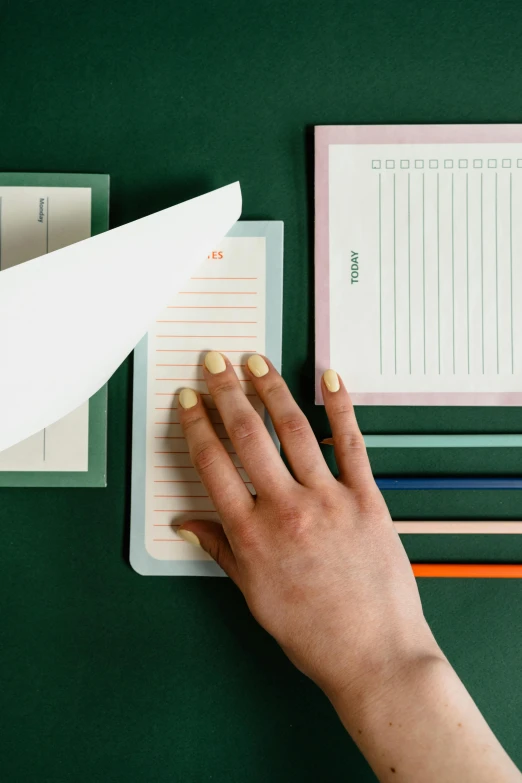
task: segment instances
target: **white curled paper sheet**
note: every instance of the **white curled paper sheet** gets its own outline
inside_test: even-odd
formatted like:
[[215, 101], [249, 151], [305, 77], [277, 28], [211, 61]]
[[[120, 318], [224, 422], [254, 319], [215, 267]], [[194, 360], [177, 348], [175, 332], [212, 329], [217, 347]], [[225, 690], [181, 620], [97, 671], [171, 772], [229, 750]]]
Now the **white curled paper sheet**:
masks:
[[0, 272], [0, 452], [43, 429], [77, 408], [102, 387], [143, 336], [169, 299], [178, 292], [238, 219], [241, 211], [241, 194], [238, 182], [36, 259]]

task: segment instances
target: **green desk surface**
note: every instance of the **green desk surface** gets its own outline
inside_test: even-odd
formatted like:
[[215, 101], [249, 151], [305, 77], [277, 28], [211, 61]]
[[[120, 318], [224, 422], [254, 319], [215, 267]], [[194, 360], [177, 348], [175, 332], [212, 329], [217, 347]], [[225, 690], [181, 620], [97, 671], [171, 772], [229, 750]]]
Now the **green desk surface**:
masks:
[[[519, 1], [492, 3], [470, 1], [312, 0], [194, 0], [184, 3], [161, 0], [79, 0], [0, 3], [0, 170], [111, 173], [113, 227], [236, 179], [242, 180], [245, 218], [285, 220], [284, 375], [321, 436], [328, 432], [324, 412], [313, 407], [312, 235], [313, 229], [312, 126], [328, 123], [522, 122], [520, 29], [522, 13]], [[240, 596], [227, 580], [147, 579], [134, 575], [127, 562], [129, 491], [131, 367], [127, 362], [110, 381], [108, 489], [0, 490], [0, 609], [3, 630], [0, 651], [1, 777], [5, 782], [42, 781], [230, 782], [374, 780], [321, 694], [292, 669], [274, 643], [251, 620]], [[520, 765], [522, 581], [425, 581], [420, 584], [425, 611], [442, 645], [508, 750]], [[520, 410], [373, 410], [359, 411], [365, 431], [515, 432], [520, 429]], [[387, 497], [395, 518], [521, 518], [521, 493], [403, 493]], [[382, 450], [371, 457], [379, 473], [448, 472], [521, 473], [521, 450], [453, 450], [449, 453]], [[413, 559], [522, 559], [522, 537], [424, 537], [404, 542]]]

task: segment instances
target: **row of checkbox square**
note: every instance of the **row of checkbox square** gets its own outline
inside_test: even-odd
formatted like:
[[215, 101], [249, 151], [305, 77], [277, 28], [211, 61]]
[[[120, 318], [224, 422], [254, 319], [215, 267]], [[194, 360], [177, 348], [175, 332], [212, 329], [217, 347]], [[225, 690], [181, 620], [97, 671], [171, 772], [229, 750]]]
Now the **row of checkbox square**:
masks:
[[[505, 168], [509, 168], [516, 165], [517, 168], [522, 168], [522, 159], [513, 160], [509, 159], [502, 159], [499, 161], [496, 159], [473, 159], [468, 161], [467, 159], [459, 159], [455, 161], [452, 159], [446, 159], [442, 161], [435, 159], [430, 159], [427, 161], [417, 159], [415, 160], [403, 160], [397, 161], [398, 168], [405, 169], [409, 169], [411, 163], [411, 168], [420, 169], [425, 168], [425, 162], [427, 168], [434, 169], [439, 168], [439, 162], [444, 169], [458, 168], [462, 169], [471, 168], [495, 168], [500, 167]], [[396, 160], [383, 160], [377, 159], [372, 161], [372, 169], [396, 169]]]

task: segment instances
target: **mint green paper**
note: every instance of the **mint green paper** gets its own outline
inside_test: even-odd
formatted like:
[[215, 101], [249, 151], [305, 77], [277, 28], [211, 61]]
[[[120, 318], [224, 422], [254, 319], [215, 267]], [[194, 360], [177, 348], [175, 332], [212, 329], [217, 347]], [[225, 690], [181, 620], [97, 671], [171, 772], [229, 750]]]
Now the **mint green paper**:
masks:
[[[107, 453], [107, 386], [105, 385], [89, 401], [88, 471], [41, 471], [0, 471], [0, 487], [105, 487], [107, 483], [106, 471]], [[109, 175], [101, 174], [55, 174], [33, 173], [0, 173], [0, 187], [52, 187], [91, 188], [91, 237], [109, 229]]]

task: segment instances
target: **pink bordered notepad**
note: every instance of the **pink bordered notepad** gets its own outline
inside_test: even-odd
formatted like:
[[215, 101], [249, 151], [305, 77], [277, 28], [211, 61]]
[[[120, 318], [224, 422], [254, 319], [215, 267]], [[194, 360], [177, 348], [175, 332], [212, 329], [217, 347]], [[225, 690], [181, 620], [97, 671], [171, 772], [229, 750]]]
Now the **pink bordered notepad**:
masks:
[[522, 405], [522, 222], [518, 217], [522, 210], [522, 125], [455, 125], [449, 126], [322, 126], [315, 128], [315, 195], [316, 403], [323, 404], [319, 377], [330, 366], [341, 374], [357, 405]]

